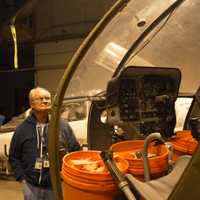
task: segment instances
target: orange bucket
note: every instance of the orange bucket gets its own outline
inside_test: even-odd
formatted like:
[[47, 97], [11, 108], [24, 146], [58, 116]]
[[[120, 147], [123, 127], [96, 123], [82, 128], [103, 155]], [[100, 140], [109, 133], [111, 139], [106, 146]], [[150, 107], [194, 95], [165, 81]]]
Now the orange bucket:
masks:
[[[136, 152], [140, 152], [143, 151], [144, 144], [144, 140], [127, 140], [129, 141], [125, 141], [114, 144], [111, 146], [111, 150], [121, 157], [125, 159], [129, 162], [129, 166], [128, 171], [130, 173], [139, 180], [144, 181], [144, 163], [142, 158], [137, 158], [136, 156]], [[168, 165], [168, 149], [162, 144], [156, 145], [150, 144], [148, 150], [148, 156], [151, 154], [152, 157], [149, 157], [149, 162], [151, 178], [157, 178], [164, 175], [167, 169]]]
[[192, 155], [195, 150], [197, 146], [198, 142], [192, 137], [191, 130], [185, 130], [181, 131], [177, 131], [175, 136], [171, 139], [171, 142], [173, 146], [174, 151], [173, 152], [173, 160], [177, 160], [178, 157], [182, 155]]
[[[64, 198], [65, 200], [69, 199], [88, 200], [113, 200], [118, 194], [118, 190], [115, 183], [114, 183], [110, 174], [104, 164], [100, 156], [100, 151], [79, 151], [73, 152], [68, 154], [64, 156], [62, 168], [61, 175], [63, 179], [63, 186]], [[115, 162], [122, 173], [126, 172], [129, 166], [129, 162], [119, 157], [114, 157]]]

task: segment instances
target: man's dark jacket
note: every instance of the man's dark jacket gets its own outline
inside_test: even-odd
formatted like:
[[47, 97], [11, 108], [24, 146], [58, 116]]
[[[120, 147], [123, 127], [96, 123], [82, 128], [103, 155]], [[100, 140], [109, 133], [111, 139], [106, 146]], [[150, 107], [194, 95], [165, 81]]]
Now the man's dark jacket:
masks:
[[[50, 175], [49, 168], [45, 168], [40, 172], [37, 170], [35, 170], [35, 166], [36, 158], [40, 157], [38, 146], [37, 147], [38, 141], [36, 127], [36, 119], [32, 113], [22, 124], [20, 124], [17, 128], [12, 138], [10, 147], [9, 156], [9, 160], [11, 164], [15, 176], [18, 181], [25, 179], [27, 182], [36, 186], [46, 187], [50, 187], [51, 185]], [[80, 145], [77, 141], [71, 128], [67, 122], [61, 120], [60, 125], [59, 142], [63, 151], [64, 147], [66, 152], [70, 152], [75, 151], [80, 149]], [[41, 181], [38, 180], [41, 175]], [[48, 143], [48, 141], [45, 142]]]

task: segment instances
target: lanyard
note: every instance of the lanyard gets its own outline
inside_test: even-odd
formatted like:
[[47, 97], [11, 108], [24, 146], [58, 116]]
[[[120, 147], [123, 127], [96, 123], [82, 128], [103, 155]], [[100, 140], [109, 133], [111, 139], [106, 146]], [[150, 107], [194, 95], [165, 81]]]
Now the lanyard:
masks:
[[45, 136], [44, 136], [46, 128], [47, 127], [46, 124], [38, 124], [36, 125], [37, 139], [37, 147], [40, 152], [40, 158], [43, 158], [43, 145], [45, 145]]

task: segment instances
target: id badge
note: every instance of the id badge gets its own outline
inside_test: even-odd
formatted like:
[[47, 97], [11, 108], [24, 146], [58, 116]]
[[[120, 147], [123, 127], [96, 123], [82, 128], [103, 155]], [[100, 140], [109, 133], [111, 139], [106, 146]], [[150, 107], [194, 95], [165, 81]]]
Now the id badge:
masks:
[[41, 158], [37, 158], [35, 164], [35, 169], [40, 170], [41, 170], [43, 166], [43, 162]]
[[43, 162], [43, 167], [45, 168], [49, 168], [50, 166], [49, 160], [48, 159], [44, 159]]

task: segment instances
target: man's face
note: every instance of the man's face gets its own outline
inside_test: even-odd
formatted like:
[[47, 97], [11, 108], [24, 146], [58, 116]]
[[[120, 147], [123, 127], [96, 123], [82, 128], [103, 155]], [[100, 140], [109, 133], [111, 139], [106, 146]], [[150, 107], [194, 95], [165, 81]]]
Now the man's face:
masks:
[[37, 90], [32, 97], [30, 104], [31, 108], [36, 111], [39, 112], [41, 112], [50, 111], [51, 107], [51, 97], [50, 93], [44, 90]]

